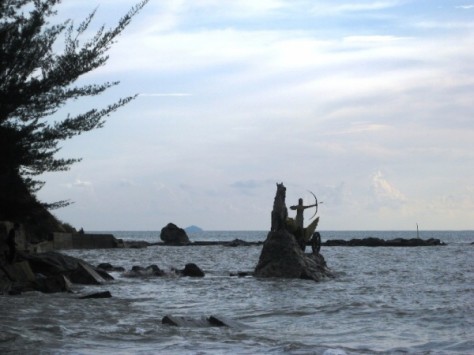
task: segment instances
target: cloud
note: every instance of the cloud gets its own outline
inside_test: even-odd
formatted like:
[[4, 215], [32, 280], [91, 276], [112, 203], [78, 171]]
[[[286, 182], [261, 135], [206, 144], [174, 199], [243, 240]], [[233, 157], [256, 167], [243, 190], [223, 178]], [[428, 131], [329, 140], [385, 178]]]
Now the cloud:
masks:
[[400, 1], [380, 1], [358, 2], [348, 2], [344, 4], [336, 5], [333, 1], [326, 3], [321, 3], [313, 7], [311, 13], [319, 15], [326, 15], [331, 14], [333, 15], [345, 13], [353, 13], [360, 12], [377, 11], [399, 6]]
[[349, 127], [342, 130], [338, 132], [334, 132], [330, 134], [343, 134], [341, 135], [354, 134], [365, 133], [378, 132], [390, 130], [392, 126], [385, 124], [374, 123], [368, 122], [351, 122]]
[[454, 8], [467, 10], [474, 9], [474, 5], [470, 4], [468, 5], [464, 5], [454, 6], [456, 7]]
[[78, 178], [72, 183], [69, 183], [68, 186], [70, 188], [74, 187], [81, 188], [87, 188], [87, 189], [92, 187], [93, 186], [91, 182], [89, 181], [84, 181]]
[[362, 36], [358, 35], [350, 35], [352, 36], [347, 36], [343, 38], [343, 42], [350, 45], [355, 44], [371, 45], [392, 44], [393, 42], [410, 39], [406, 37], [401, 37], [390, 35], [366, 35]]
[[383, 176], [382, 172], [378, 170], [373, 176], [372, 180], [372, 184], [373, 190], [378, 201], [383, 203], [384, 202], [403, 202], [407, 201], [406, 196], [396, 188], [387, 180]]

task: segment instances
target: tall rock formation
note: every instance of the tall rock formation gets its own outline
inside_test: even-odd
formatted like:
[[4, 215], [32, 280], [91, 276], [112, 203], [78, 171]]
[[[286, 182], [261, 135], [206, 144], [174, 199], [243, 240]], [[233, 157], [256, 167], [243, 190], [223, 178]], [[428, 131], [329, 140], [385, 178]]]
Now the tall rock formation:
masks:
[[287, 226], [288, 213], [285, 201], [286, 195], [286, 189], [282, 183], [277, 185], [277, 190], [271, 215], [271, 230], [268, 234], [263, 246], [259, 261], [255, 269], [255, 277], [270, 277], [291, 278], [310, 279], [315, 281], [319, 281], [328, 277], [333, 277], [332, 273], [327, 267], [324, 258], [318, 251], [308, 254], [303, 251], [294, 234], [289, 231], [293, 230]]

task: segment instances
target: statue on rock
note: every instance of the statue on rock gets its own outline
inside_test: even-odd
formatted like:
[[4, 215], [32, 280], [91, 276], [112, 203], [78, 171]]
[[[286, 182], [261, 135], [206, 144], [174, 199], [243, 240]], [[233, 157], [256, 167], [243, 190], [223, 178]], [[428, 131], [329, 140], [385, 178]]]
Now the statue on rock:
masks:
[[[304, 206], [302, 202], [296, 207], [298, 224], [294, 219], [288, 217], [288, 212], [285, 201], [286, 195], [286, 189], [282, 183], [277, 185], [277, 189], [272, 212], [271, 229], [266, 238], [254, 275], [258, 277], [270, 277], [293, 278], [310, 279], [317, 281], [327, 277], [332, 277], [332, 274], [326, 265], [326, 263], [317, 246], [313, 248], [313, 253], [305, 254], [304, 249], [307, 242], [313, 235], [319, 220], [319, 216], [305, 229], [302, 225], [303, 221], [302, 214], [305, 208], [313, 207], [317, 206], [317, 199], [315, 205], [308, 206]], [[302, 212], [298, 220], [298, 214], [300, 210]]]
[[[293, 234], [295, 235], [299, 244], [304, 252], [307, 243], [312, 234], [312, 231], [307, 238], [306, 233], [304, 226], [304, 220], [303, 213], [304, 215], [304, 210], [309, 208], [316, 207], [316, 211], [313, 217], [316, 215], [318, 205], [316, 197], [315, 204], [306, 206], [303, 205], [303, 199], [299, 197], [298, 205], [291, 206], [289, 209], [296, 210], [296, 216], [294, 220], [294, 226], [295, 230]], [[313, 232], [319, 220], [317, 217], [316, 222]]]

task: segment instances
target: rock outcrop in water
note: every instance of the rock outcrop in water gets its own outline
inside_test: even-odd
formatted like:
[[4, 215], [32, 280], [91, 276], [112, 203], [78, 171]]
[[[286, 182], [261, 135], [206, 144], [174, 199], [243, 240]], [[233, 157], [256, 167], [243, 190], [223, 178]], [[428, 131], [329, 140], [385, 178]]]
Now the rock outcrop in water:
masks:
[[133, 266], [131, 270], [123, 273], [124, 277], [129, 277], [144, 278], [151, 277], [174, 276], [202, 277], [206, 276], [200, 267], [193, 263], [187, 263], [183, 270], [173, 268], [168, 272], [161, 270], [158, 266], [154, 264], [147, 267]]
[[160, 237], [163, 242], [168, 245], [187, 245], [191, 243], [184, 229], [180, 228], [172, 223], [170, 223], [162, 229], [161, 232]]
[[327, 267], [324, 257], [318, 252], [308, 254], [303, 251], [296, 238], [289, 230], [286, 223], [288, 216], [285, 200], [286, 196], [286, 189], [283, 184], [277, 184], [277, 190], [271, 215], [272, 219], [271, 230], [268, 234], [263, 246], [259, 261], [255, 269], [254, 276], [259, 277], [270, 277], [291, 278], [310, 279], [315, 281], [319, 281], [324, 278], [333, 276], [331, 272]]
[[370, 238], [357, 239], [345, 240], [337, 239], [333, 240], [329, 240], [323, 243], [323, 245], [328, 246], [355, 246], [378, 247], [408, 247], [431, 246], [442, 246], [447, 245], [438, 239], [431, 238], [426, 240], [417, 238], [406, 239], [404, 238], [398, 238], [389, 240], [385, 240], [378, 238], [368, 237]]

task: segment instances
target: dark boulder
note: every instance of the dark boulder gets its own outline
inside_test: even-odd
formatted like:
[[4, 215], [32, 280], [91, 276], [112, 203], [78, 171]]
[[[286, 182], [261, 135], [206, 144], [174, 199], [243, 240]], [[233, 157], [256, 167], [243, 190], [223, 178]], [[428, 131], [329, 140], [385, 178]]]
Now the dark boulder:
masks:
[[180, 228], [173, 223], [169, 223], [168, 225], [162, 228], [160, 236], [161, 240], [166, 244], [171, 245], [186, 245], [191, 243], [184, 229]]
[[187, 263], [189, 264], [186, 264], [184, 269], [180, 272], [183, 276], [196, 277], [203, 277], [206, 275], [205, 274], [196, 264], [192, 263]]

